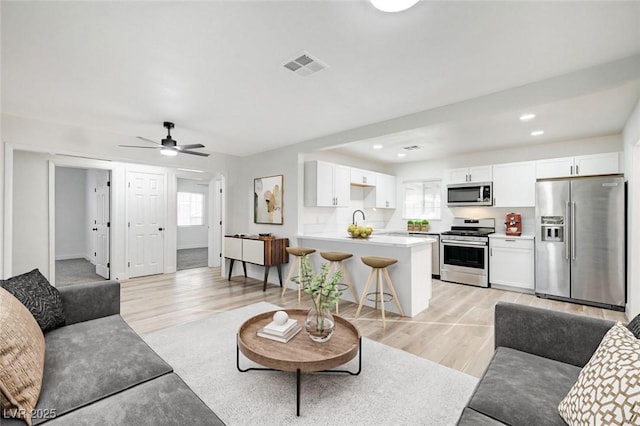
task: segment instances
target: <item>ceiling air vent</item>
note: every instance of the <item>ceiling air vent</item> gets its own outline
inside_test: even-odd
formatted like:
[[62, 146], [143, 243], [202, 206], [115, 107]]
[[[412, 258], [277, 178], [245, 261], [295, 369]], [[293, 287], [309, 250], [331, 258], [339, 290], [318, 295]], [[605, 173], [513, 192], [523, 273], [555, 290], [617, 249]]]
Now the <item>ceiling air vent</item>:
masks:
[[412, 145], [410, 146], [405, 146], [401, 148], [407, 151], [409, 151], [418, 150], [424, 148], [421, 146], [416, 145]]
[[305, 52], [304, 52], [296, 58], [282, 65], [286, 68], [299, 75], [303, 76], [307, 76], [324, 69], [329, 66], [318, 59]]

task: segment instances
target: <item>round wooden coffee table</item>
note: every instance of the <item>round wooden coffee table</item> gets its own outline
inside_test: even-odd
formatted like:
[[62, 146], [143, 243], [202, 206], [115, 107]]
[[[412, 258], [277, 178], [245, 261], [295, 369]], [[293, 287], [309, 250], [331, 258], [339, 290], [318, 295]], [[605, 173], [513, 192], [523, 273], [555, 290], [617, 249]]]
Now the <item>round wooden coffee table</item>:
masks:
[[[290, 318], [297, 320], [303, 329], [287, 343], [283, 343], [257, 336], [257, 332], [272, 321], [275, 311], [266, 312], [255, 316], [247, 320], [240, 326], [237, 336], [237, 369], [241, 372], [256, 370], [272, 370], [296, 372], [296, 414], [300, 416], [300, 378], [301, 372], [315, 372], [346, 373], [352, 375], [360, 375], [361, 367], [361, 337], [357, 328], [350, 322], [337, 315], [333, 315], [336, 322], [336, 329], [330, 340], [324, 343], [318, 343], [311, 340], [304, 330], [304, 323], [309, 310], [293, 309], [285, 310]], [[329, 370], [346, 363], [354, 358], [359, 353], [359, 363], [357, 372], [345, 370]], [[253, 368], [241, 369], [239, 362], [239, 356], [240, 352], [249, 359], [267, 368]]]

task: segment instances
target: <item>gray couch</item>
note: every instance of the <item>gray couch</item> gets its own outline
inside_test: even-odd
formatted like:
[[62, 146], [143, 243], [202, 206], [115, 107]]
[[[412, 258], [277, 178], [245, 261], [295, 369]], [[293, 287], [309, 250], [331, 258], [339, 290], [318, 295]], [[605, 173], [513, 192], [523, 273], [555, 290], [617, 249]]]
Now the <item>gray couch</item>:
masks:
[[[48, 332], [45, 336], [45, 363], [42, 389], [32, 424], [63, 425], [218, 425], [224, 424], [173, 371], [172, 367], [163, 360], [130, 328], [120, 315], [120, 284], [114, 280], [97, 283], [75, 285], [59, 288], [66, 316], [66, 326]], [[2, 426], [24, 425], [24, 421], [12, 419], [1, 419]]]
[[458, 422], [460, 426], [509, 425], [566, 425], [558, 413], [558, 405], [576, 381], [582, 368], [590, 359], [606, 333], [614, 322], [508, 303], [497, 303], [495, 310], [495, 353]]

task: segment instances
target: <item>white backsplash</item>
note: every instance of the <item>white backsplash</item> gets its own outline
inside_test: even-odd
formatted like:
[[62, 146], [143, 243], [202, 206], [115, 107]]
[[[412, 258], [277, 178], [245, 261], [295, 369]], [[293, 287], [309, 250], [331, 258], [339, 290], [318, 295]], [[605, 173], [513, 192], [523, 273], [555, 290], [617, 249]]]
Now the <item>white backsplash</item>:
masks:
[[303, 233], [308, 234], [331, 232], [346, 232], [347, 225], [352, 224], [353, 212], [358, 209], [364, 211], [366, 219], [363, 222], [361, 213], [356, 213], [356, 222], [360, 225], [364, 225], [371, 226], [375, 229], [384, 229], [394, 211], [390, 209], [378, 209], [364, 208], [364, 198], [366, 189], [358, 187], [351, 187], [351, 199], [349, 207], [303, 207], [304, 214]]

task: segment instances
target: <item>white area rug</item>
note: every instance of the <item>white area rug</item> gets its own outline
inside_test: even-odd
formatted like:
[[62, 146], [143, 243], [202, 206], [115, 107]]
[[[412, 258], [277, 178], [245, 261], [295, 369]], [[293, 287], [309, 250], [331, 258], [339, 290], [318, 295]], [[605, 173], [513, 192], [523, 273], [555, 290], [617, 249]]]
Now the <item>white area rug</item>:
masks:
[[[303, 373], [301, 379], [301, 416], [295, 416], [295, 373], [267, 371], [253, 371], [241, 373], [236, 369], [236, 331], [245, 320], [259, 313], [279, 308], [271, 304], [262, 302], [204, 319], [148, 334], [144, 338], [153, 349], [158, 352], [217, 415], [229, 426], [246, 425], [445, 425], [454, 425], [477, 383], [476, 378], [382, 344], [363, 338], [362, 359], [362, 371], [360, 375]], [[344, 367], [357, 372], [357, 357]], [[241, 355], [241, 367], [256, 366]]]

